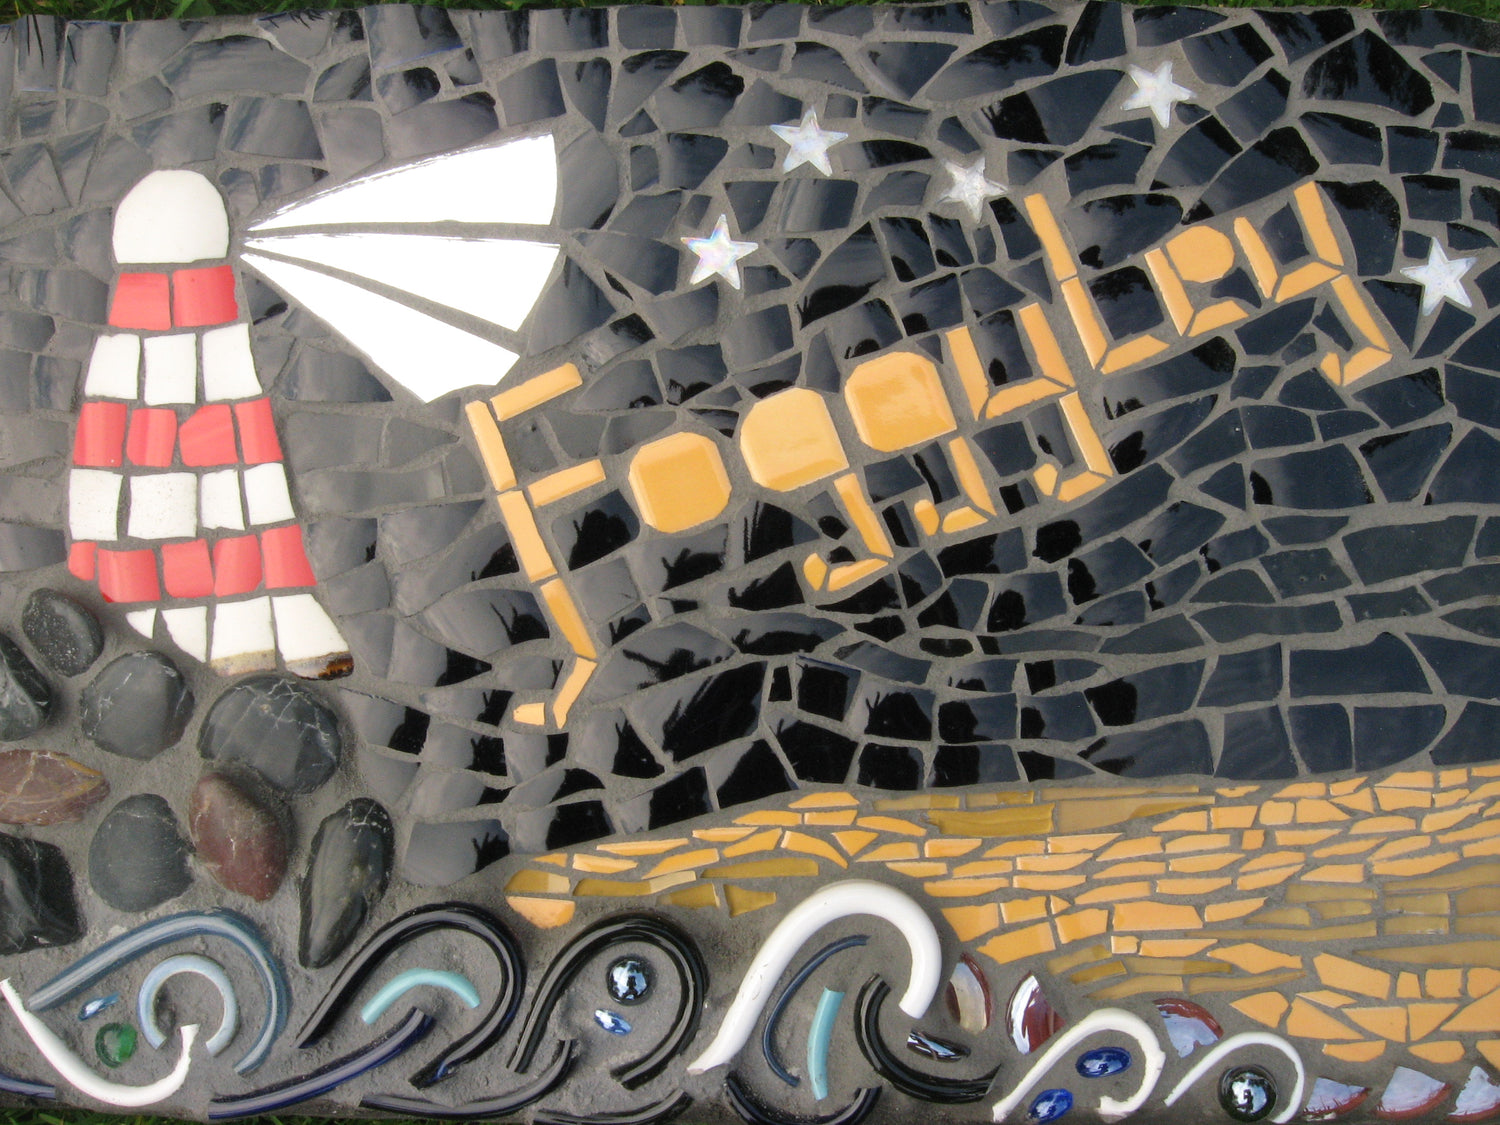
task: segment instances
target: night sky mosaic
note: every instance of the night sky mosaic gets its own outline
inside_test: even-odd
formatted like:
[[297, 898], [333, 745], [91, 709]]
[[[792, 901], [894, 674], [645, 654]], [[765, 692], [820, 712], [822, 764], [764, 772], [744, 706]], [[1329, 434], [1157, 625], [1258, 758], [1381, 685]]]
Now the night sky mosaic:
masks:
[[[109, 906], [89, 923], [58, 901], [27, 922], [0, 917], [0, 953], [96, 939], [161, 907], [213, 904], [209, 880], [293, 919], [298, 963], [327, 973], [320, 1037], [342, 1009], [331, 969], [385, 924], [393, 947], [430, 924], [470, 935], [506, 965], [522, 956], [485, 914], [395, 923], [383, 900], [433, 911], [444, 892], [487, 903], [486, 879], [539, 903], [559, 887], [515, 874], [521, 858], [712, 825], [833, 789], [884, 809], [940, 808], [973, 792], [1251, 792], [1415, 769], [1446, 778], [1500, 758], [1500, 321], [1500, 31], [1445, 12], [1247, 11], [1011, 2], [902, 7], [645, 7], [470, 13], [394, 6], [223, 23], [17, 23], [1, 39], [0, 257], [7, 281], [0, 296], [0, 738], [61, 753], [0, 762], [6, 824], [83, 826], [0, 837], [0, 861], [33, 889], [61, 872]], [[415, 309], [510, 355], [508, 372], [389, 325], [381, 351], [295, 267], [343, 222], [318, 193], [451, 154], [508, 151], [555, 163], [556, 194], [536, 220], [480, 221], [453, 200], [527, 199], [524, 168], [405, 198], [399, 213], [368, 218], [377, 241], [442, 228], [458, 239], [538, 239], [534, 302], [510, 325], [451, 307], [415, 282]], [[706, 980], [699, 953], [674, 924], [642, 914], [607, 940], [646, 943], [650, 963], [612, 968], [588, 1034], [660, 1038], [655, 1078], [692, 1035]], [[228, 209], [228, 253], [126, 257], [124, 197], [151, 172], [200, 172]], [[859, 994], [860, 1049], [888, 1084], [928, 1102], [977, 1101], [990, 1080], [912, 1074], [965, 1059], [942, 1035], [891, 1048], [880, 1040], [880, 989]], [[516, 1073], [562, 1068], [542, 1038], [569, 975], [604, 948], [574, 934], [532, 969], [552, 991], [522, 1010]], [[145, 333], [143, 406], [111, 404], [95, 341], [118, 329]], [[1201, 1100], [1248, 1122], [1269, 1114], [1280, 1078], [1238, 1069]], [[202, 392], [163, 398], [166, 328], [201, 327]], [[245, 323], [259, 383], [214, 398], [209, 349]], [[323, 274], [369, 276], [384, 301], [430, 262], [383, 253], [367, 271], [340, 258]], [[311, 1085], [184, 1105], [185, 1112], [234, 1117], [317, 1095]], [[227, 463], [244, 479], [240, 523], [210, 521], [208, 481]], [[428, 1033], [414, 1016], [344, 1062], [349, 1078]], [[750, 1122], [791, 1121], [735, 1079], [722, 1102]], [[496, 1004], [454, 1066], [499, 1041], [521, 1000]], [[1047, 1122], [1069, 1111], [1074, 1093], [1037, 1087], [1014, 1112]], [[677, 1020], [631, 1006], [670, 965]], [[120, 448], [128, 464], [178, 470], [137, 482], [119, 534]], [[127, 1021], [97, 1047], [106, 1065], [127, 1063], [137, 1034]], [[1395, 1117], [1433, 1092], [1404, 1078], [1379, 1104]], [[392, 376], [400, 347], [429, 371], [431, 394]], [[432, 1113], [410, 1092], [369, 1095], [365, 1108]], [[466, 1110], [493, 1118], [520, 1108], [497, 1095]], [[627, 1120], [659, 1120], [684, 1108], [669, 1097]], [[1108, 1048], [1077, 1073], [1124, 1071]], [[535, 1120], [585, 1121], [580, 1104]]]

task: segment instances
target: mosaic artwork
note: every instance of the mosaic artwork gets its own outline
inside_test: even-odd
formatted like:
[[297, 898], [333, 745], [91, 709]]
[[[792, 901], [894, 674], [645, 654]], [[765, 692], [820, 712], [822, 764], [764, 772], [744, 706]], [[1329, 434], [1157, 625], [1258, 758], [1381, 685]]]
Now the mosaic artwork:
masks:
[[1481, 1121], [1500, 1117], [1500, 327], [1500, 27], [1438, 11], [1226, 10], [1008, 1], [903, 6], [631, 7], [472, 13], [397, 6], [226, 21], [111, 24], [29, 19], [0, 31], [0, 905], [0, 1093], [9, 1104], [139, 1110], [211, 1121], [278, 1112], [614, 1125], [935, 1122]]

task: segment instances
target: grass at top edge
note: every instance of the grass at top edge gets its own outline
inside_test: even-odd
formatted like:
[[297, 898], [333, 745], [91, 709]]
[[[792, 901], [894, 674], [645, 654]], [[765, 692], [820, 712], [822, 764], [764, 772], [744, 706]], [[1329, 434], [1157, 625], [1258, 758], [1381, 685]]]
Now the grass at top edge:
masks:
[[[280, 13], [310, 8], [331, 9], [366, 6], [367, 0], [0, 0], [0, 24], [31, 15], [50, 15], [76, 20], [194, 19], [263, 13]], [[1336, 0], [1216, 0], [1204, 6], [1239, 7], [1287, 7], [1320, 6], [1355, 7], [1377, 10], [1407, 10], [1432, 8], [1488, 18], [1500, 18], [1500, 0], [1371, 0], [1353, 4]], [[436, 6], [491, 10], [530, 7], [562, 8], [599, 6], [619, 2], [698, 4], [744, 0], [425, 0]], [[908, 0], [797, 0], [815, 6], [904, 2]], [[1155, 4], [1183, 2], [1187, 0], [1128, 0], [1133, 3]]]

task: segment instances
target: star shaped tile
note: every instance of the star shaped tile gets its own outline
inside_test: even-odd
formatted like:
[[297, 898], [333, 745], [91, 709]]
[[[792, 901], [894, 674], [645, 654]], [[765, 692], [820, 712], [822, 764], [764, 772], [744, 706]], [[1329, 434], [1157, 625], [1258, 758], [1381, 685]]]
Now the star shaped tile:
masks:
[[848, 134], [820, 128], [815, 111], [809, 108], [798, 126], [780, 125], [769, 126], [773, 132], [790, 146], [782, 164], [782, 171], [790, 171], [803, 164], [810, 164], [825, 175], [832, 175], [832, 168], [828, 156], [828, 148], [848, 138]]
[[685, 237], [681, 239], [697, 257], [697, 263], [689, 283], [695, 285], [715, 275], [723, 277], [737, 290], [742, 286], [737, 261], [758, 249], [758, 243], [736, 241], [730, 238], [726, 215], [720, 214], [712, 234], [707, 237]]
[[1426, 263], [1419, 266], [1404, 267], [1400, 272], [1405, 276], [1419, 283], [1423, 288], [1421, 311], [1423, 315], [1429, 315], [1436, 311], [1445, 299], [1465, 308], [1472, 308], [1472, 300], [1462, 283], [1462, 279], [1474, 266], [1476, 259], [1472, 257], [1448, 258], [1443, 248], [1433, 239]]
[[1005, 194], [1006, 188], [1000, 184], [990, 180], [984, 175], [985, 157], [981, 154], [968, 168], [951, 161], [942, 161], [953, 182], [940, 198], [939, 202], [950, 201], [961, 203], [967, 208], [976, 223], [982, 218], [985, 201]]
[[1191, 99], [1196, 96], [1193, 91], [1176, 83], [1172, 77], [1172, 61], [1163, 62], [1154, 73], [1134, 65], [1128, 66], [1129, 73], [1137, 88], [1121, 106], [1125, 110], [1150, 109], [1163, 128], [1170, 126], [1173, 108], [1177, 102]]

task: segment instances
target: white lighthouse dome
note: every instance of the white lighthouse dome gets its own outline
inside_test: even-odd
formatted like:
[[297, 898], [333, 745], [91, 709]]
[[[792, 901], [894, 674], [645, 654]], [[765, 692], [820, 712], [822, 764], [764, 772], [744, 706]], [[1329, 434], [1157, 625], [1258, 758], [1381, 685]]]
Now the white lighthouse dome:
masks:
[[116, 261], [122, 264], [183, 263], [228, 257], [229, 225], [223, 198], [213, 183], [200, 173], [184, 170], [163, 170], [150, 173], [128, 192], [116, 209], [113, 233], [113, 248]]

